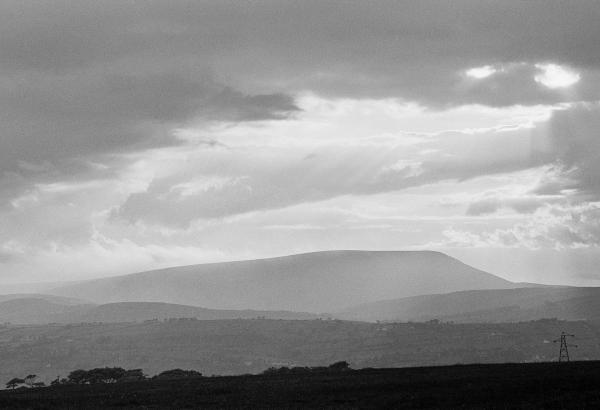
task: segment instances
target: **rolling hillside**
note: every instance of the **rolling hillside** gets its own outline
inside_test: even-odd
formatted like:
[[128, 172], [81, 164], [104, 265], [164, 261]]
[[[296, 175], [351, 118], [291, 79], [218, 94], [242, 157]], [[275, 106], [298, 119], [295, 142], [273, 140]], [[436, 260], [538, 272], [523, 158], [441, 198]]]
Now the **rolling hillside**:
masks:
[[600, 288], [554, 287], [544, 287], [542, 288], [525, 288], [494, 290], [479, 290], [456, 292], [445, 294], [418, 296], [359, 305], [336, 313], [335, 316], [343, 319], [369, 321], [421, 321], [433, 319], [460, 322], [511, 322], [533, 320], [544, 318], [556, 318], [565, 320], [600, 319]]
[[10, 299], [0, 303], [0, 323], [33, 324], [39, 324], [61, 322], [63, 318], [78, 314], [92, 307], [89, 305], [76, 305], [64, 304], [53, 302], [41, 298], [29, 297], [23, 298]]
[[129, 322], [139, 322], [156, 319], [161, 320], [175, 318], [194, 318], [200, 320], [235, 319], [250, 319], [259, 318], [297, 320], [315, 319], [320, 317], [314, 314], [280, 311], [230, 310], [222, 310], [208, 309], [192, 306], [152, 302], [125, 302], [100, 305], [86, 304], [74, 305], [51, 302], [44, 299], [31, 297], [29, 298], [11, 299], [0, 303], [0, 323], [25, 324], [72, 323], [84, 323], [101, 322], [106, 323]]
[[18, 299], [39, 299], [53, 303], [64, 305], [75, 305], [90, 304], [90, 302], [79, 298], [62, 297], [60, 296], [44, 294], [36, 293], [16, 293], [14, 294], [4, 294], [0, 295], [0, 302], [3, 302]]
[[49, 293], [61, 296], [83, 298], [98, 303], [133, 301], [173, 303], [205, 307], [213, 309], [246, 309], [298, 311], [319, 313], [339, 310], [357, 304], [410, 296], [476, 289], [501, 289], [517, 287], [518, 285], [469, 266], [442, 253], [426, 251], [327, 251], [266, 259], [185, 266], [81, 282], [52, 289]]
[[300, 312], [278, 311], [238, 310], [225, 310], [209, 309], [192, 306], [154, 302], [120, 302], [100, 305], [86, 310], [74, 315], [65, 316], [62, 321], [71, 323], [84, 322], [102, 322], [106, 323], [129, 322], [138, 322], [156, 319], [160, 320], [174, 318], [194, 318], [200, 320], [246, 319], [262, 318], [271, 319], [306, 320], [319, 318], [314, 314]]

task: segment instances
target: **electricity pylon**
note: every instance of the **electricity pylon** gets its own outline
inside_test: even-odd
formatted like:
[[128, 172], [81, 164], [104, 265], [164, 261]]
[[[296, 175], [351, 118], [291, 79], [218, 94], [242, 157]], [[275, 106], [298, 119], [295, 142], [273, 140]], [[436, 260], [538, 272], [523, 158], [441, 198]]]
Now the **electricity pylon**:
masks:
[[[559, 363], [564, 361], [569, 362], [570, 360], [568, 349], [569, 346], [567, 342], [567, 337], [576, 337], [572, 334], [568, 334], [564, 332], [562, 332], [560, 336], [560, 339], [557, 339], [553, 341], [555, 343], [560, 342], [559, 358], [558, 359]], [[574, 344], [573, 344], [569, 345], [576, 348], [578, 346]]]

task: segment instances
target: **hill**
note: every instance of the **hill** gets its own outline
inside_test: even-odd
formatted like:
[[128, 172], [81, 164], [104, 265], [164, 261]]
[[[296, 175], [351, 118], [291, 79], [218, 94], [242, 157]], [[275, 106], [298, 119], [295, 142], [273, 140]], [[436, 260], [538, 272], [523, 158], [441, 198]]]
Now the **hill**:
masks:
[[89, 305], [72, 305], [56, 303], [44, 299], [32, 298], [18, 298], [16, 299], [10, 299], [0, 303], [0, 323], [38, 324], [61, 322], [64, 317], [80, 313], [81, 311], [89, 308]]
[[75, 305], [54, 303], [47, 300], [32, 297], [28, 298], [12, 299], [0, 303], [0, 323], [29, 324], [102, 322], [106, 323], [127, 322], [138, 322], [156, 319], [160, 320], [174, 318], [195, 318], [201, 320], [232, 319], [247, 319], [258, 318], [298, 320], [296, 319], [314, 319], [319, 316], [313, 314], [281, 311], [227, 310], [208, 309], [192, 306], [162, 303], [146, 302], [125, 302], [100, 305], [86, 304]]
[[319, 318], [314, 314], [300, 312], [278, 311], [238, 310], [229, 310], [209, 309], [192, 306], [155, 302], [120, 302], [95, 306], [76, 315], [70, 315], [60, 321], [73, 323], [82, 322], [102, 322], [107, 323], [130, 322], [138, 322], [155, 319], [160, 320], [175, 318], [194, 318], [200, 320], [239, 319], [253, 319], [257, 318], [272, 319], [305, 320]]
[[541, 288], [525, 288], [494, 290], [479, 290], [455, 292], [447, 294], [427, 295], [383, 301], [359, 305], [336, 313], [335, 316], [346, 320], [383, 321], [421, 321], [434, 319], [459, 322], [510, 322], [534, 320], [544, 318], [557, 318], [565, 320], [600, 319], [600, 288], [556, 287], [545, 287]]
[[90, 304], [91, 302], [78, 298], [67, 297], [63, 297], [55, 295], [44, 294], [36, 293], [16, 293], [14, 294], [4, 294], [0, 295], [0, 302], [3, 302], [18, 299], [37, 299], [42, 300], [53, 303], [63, 305], [75, 305]]
[[266, 259], [185, 266], [88, 281], [59, 287], [47, 292], [55, 295], [84, 298], [99, 303], [131, 301], [164, 302], [207, 307], [217, 309], [248, 309], [301, 311], [318, 313], [339, 310], [360, 303], [410, 296], [475, 289], [500, 289], [517, 287], [518, 285], [469, 266], [442, 253], [426, 251], [327, 251]]

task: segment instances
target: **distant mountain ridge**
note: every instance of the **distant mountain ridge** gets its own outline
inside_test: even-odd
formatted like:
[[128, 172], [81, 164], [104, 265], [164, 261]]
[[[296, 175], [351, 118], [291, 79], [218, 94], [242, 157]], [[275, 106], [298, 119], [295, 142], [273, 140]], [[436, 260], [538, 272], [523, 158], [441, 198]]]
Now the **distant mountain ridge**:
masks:
[[91, 305], [77, 305], [63, 304], [36, 297], [19, 298], [11, 299], [0, 302], [0, 323], [27, 324], [40, 324], [60, 322], [60, 319], [82, 311], [91, 308]]
[[355, 306], [335, 313], [335, 317], [348, 320], [373, 321], [423, 321], [433, 319], [466, 323], [513, 322], [535, 320], [545, 318], [557, 318], [563, 320], [600, 320], [600, 287], [544, 287], [532, 288], [525, 288], [490, 290], [474, 290], [432, 295], [426, 295], [374, 302]]
[[133, 301], [142, 302], [160, 302], [199, 306], [215, 309], [245, 309], [298, 311], [318, 313], [338, 310], [357, 304], [410, 296], [476, 289], [499, 289], [514, 288], [518, 285], [467, 265], [442, 253], [430, 251], [325, 251], [264, 259], [184, 266], [87, 281], [58, 287], [47, 292], [55, 295], [82, 298], [98, 303]]
[[90, 302], [79, 298], [65, 297], [60, 296], [37, 293], [16, 293], [12, 294], [4, 294], [0, 295], [0, 302], [3, 302], [16, 299], [41, 299], [46, 301], [63, 305], [75, 305], [90, 304]]
[[152, 302], [124, 302], [99, 305], [87, 304], [76, 305], [53, 302], [42, 298], [29, 297], [0, 301], [0, 323], [25, 324], [72, 323], [89, 323], [100, 322], [105, 323], [138, 322], [157, 319], [159, 320], [175, 318], [194, 318], [200, 320], [245, 319], [263, 318], [268, 319], [303, 320], [316, 319], [318, 315], [299, 312], [273, 311], [237, 310], [219, 310], [183, 305]]

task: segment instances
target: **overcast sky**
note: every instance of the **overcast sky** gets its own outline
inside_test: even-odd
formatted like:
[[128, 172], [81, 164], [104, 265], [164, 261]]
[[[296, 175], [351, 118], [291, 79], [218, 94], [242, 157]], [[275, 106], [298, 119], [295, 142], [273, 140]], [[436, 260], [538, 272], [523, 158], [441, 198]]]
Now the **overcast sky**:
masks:
[[0, 282], [59, 281], [120, 274], [174, 265], [272, 256], [325, 249], [437, 249], [510, 280], [597, 285], [600, 275], [600, 2], [594, 1], [271, 1], [3, 1], [0, 7]]

